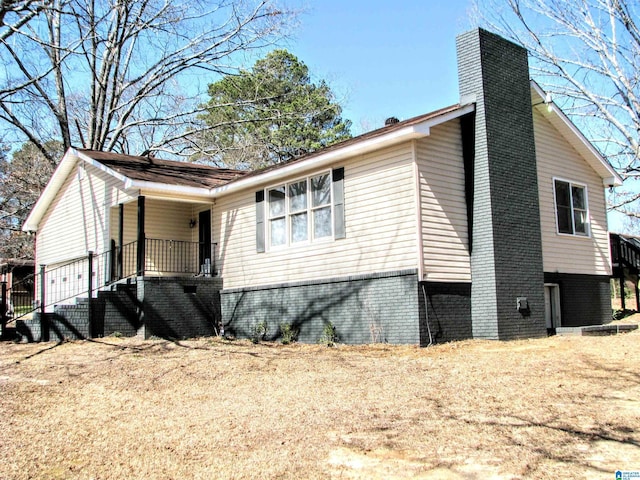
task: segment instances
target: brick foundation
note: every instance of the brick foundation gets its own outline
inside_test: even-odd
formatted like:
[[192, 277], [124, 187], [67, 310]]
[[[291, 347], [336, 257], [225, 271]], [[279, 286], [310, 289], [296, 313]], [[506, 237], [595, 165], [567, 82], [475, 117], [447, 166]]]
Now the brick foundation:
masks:
[[555, 273], [544, 273], [545, 283], [558, 284], [560, 292], [561, 326], [566, 327], [592, 325], [598, 325], [609, 322], [612, 317], [610, 277], [603, 275], [590, 275]]
[[395, 344], [420, 344], [417, 271], [404, 271], [326, 279], [305, 283], [296, 283], [273, 285], [256, 288], [225, 290], [221, 292], [225, 332], [241, 338], [250, 338], [255, 324], [266, 321], [267, 329], [266, 339], [275, 340], [280, 336], [279, 327], [281, 323], [288, 323], [299, 331], [298, 342], [315, 343], [319, 341], [327, 324], [333, 324], [340, 342], [351, 344], [362, 344], [378, 342], [387, 342]]

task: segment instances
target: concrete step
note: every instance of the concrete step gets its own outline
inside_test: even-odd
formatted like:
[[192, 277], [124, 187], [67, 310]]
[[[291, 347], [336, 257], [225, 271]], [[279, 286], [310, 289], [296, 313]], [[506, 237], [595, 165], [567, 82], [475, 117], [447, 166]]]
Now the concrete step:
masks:
[[567, 336], [593, 336], [614, 335], [631, 331], [638, 329], [638, 325], [634, 324], [622, 324], [620, 325], [597, 325], [573, 327], [560, 327], [556, 328], [556, 335]]

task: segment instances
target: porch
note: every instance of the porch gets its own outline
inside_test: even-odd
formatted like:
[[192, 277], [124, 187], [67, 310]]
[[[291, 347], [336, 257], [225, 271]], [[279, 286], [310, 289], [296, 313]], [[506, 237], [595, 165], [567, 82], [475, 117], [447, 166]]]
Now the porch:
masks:
[[[632, 310], [634, 306], [636, 311], [640, 311], [640, 293], [639, 289], [640, 273], [640, 239], [634, 236], [622, 235], [609, 232], [612, 268], [612, 279], [616, 280], [618, 284], [613, 293], [619, 297], [621, 311]], [[635, 297], [635, 305], [629, 305], [626, 301], [627, 292], [633, 294], [629, 297]]]
[[[219, 293], [222, 288], [222, 278], [212, 276], [215, 266], [207, 261], [200, 265], [203, 252], [208, 253], [206, 259], [213, 258], [216, 245], [148, 238], [141, 247], [136, 241], [120, 249], [116, 246], [100, 255], [89, 252], [87, 256], [65, 264], [49, 267], [42, 265], [38, 271], [23, 280], [36, 292], [29, 298], [12, 295], [12, 290], [21, 287], [15, 283], [10, 289], [2, 284], [1, 308], [3, 313], [0, 334], [7, 339], [10, 331], [16, 332], [22, 340], [35, 341], [93, 338], [116, 334], [127, 336], [182, 338], [216, 334], [220, 320], [220, 300]], [[8, 298], [25, 300], [24, 304], [8, 306]]]
[[212, 240], [211, 204], [187, 199], [157, 199], [139, 195], [135, 202], [121, 203], [111, 208], [108, 234], [110, 249], [109, 281], [115, 281], [133, 276], [161, 276], [194, 275], [215, 276], [215, 244]]

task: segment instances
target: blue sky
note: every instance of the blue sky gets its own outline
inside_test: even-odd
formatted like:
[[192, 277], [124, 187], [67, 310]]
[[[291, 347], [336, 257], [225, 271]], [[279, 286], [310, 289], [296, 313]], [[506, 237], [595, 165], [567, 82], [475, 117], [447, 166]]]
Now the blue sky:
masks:
[[[312, 77], [326, 79], [344, 107], [343, 116], [353, 122], [352, 134], [357, 135], [382, 126], [386, 117], [395, 116], [402, 120], [459, 102], [458, 91], [455, 40], [456, 36], [476, 26], [472, 19], [473, 0], [368, 0], [310, 0], [305, 7], [306, 11], [300, 18], [300, 24], [285, 46], [309, 67]], [[609, 214], [610, 229], [623, 230], [621, 216]]]
[[301, 24], [285, 46], [308, 66], [313, 77], [326, 79], [344, 106], [343, 116], [353, 122], [352, 133], [357, 134], [382, 126], [386, 117], [395, 116], [402, 120], [458, 102], [458, 93], [455, 42], [456, 35], [472, 28], [469, 15], [472, 5], [471, 0], [450, 0], [446, 1], [418, 0], [383, 1], [379, 0], [360, 1], [317, 0], [307, 4], [306, 11], [300, 18]]

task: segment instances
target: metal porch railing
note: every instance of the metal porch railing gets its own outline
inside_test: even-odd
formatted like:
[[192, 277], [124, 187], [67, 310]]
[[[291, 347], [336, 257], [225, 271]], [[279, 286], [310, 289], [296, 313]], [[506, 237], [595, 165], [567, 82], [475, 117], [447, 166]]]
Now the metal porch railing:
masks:
[[[215, 271], [213, 260], [215, 252], [215, 244], [158, 239], [145, 239], [144, 248], [139, 250], [137, 240], [119, 248], [113, 241], [109, 251], [98, 254], [90, 252], [86, 256], [51, 268], [43, 264], [38, 271], [7, 288], [6, 282], [1, 282], [0, 309], [1, 328], [3, 333], [8, 322], [31, 315], [36, 311], [45, 312], [49, 306], [63, 303], [75, 298], [84, 297], [91, 298], [96, 296], [98, 291], [116, 282], [133, 276], [156, 275], [194, 275], [213, 276]], [[138, 258], [144, 258], [144, 262], [139, 262]]]

